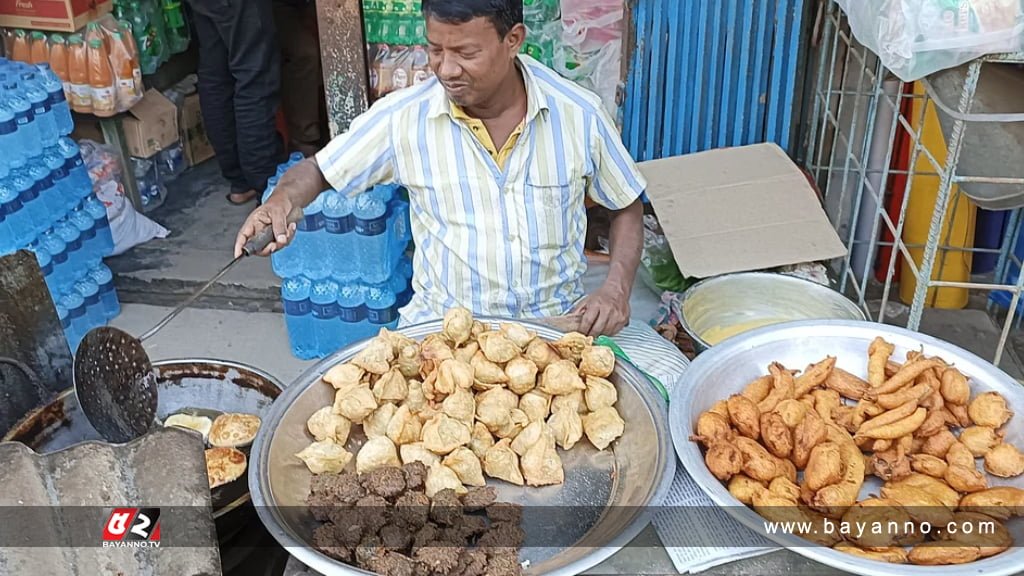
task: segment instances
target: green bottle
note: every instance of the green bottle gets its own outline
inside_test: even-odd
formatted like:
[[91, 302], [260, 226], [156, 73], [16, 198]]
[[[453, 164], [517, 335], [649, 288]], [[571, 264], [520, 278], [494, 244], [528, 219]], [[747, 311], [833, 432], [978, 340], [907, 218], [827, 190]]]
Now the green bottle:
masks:
[[184, 52], [188, 47], [190, 38], [188, 28], [181, 8], [181, 4], [179, 0], [162, 0], [163, 14], [163, 19], [166, 26], [168, 46], [172, 54]]

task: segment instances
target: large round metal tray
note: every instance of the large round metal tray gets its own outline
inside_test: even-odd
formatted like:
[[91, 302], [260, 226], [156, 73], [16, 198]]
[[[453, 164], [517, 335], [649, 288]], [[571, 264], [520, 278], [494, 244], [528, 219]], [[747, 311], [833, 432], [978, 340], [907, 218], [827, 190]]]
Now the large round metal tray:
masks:
[[[763, 519], [753, 510], [740, 503], [707, 469], [699, 446], [689, 440], [699, 415], [717, 401], [739, 392], [753, 379], [766, 373], [769, 363], [777, 361], [788, 367], [804, 367], [829, 355], [838, 357], [836, 366], [866, 378], [867, 347], [879, 335], [896, 346], [893, 358], [902, 360], [908, 350], [921, 350], [928, 355], [936, 355], [957, 366], [970, 380], [973, 396], [982, 391], [997, 391], [1005, 397], [1011, 409], [1020, 414], [1024, 411], [1024, 390], [1014, 379], [978, 356], [939, 339], [897, 327], [874, 323], [843, 320], [790, 322], [757, 329], [734, 337], [700, 355], [691, 365], [675, 388], [671, 401], [671, 430], [676, 451], [687, 472], [714, 502], [747, 527], [808, 558], [842, 570], [858, 574], [888, 576], [962, 576], [966, 574], [1004, 575], [1018, 573], [1024, 564], [1024, 549], [1016, 547], [990, 558], [959, 566], [928, 566], [898, 565], [864, 559], [813, 544], [797, 536], [765, 533]], [[1015, 417], [1005, 427], [1006, 441], [1024, 447], [1024, 418]], [[1005, 479], [988, 476], [990, 486], [1007, 485], [1024, 488], [1024, 477]], [[865, 482], [860, 498], [877, 492], [881, 482], [874, 476]], [[1018, 521], [1010, 521], [1008, 527], [1014, 534], [1018, 547], [1022, 544]]]
[[[668, 430], [667, 406], [652, 385], [636, 370], [620, 361], [610, 379], [619, 390], [617, 407], [626, 423], [625, 432], [610, 449], [600, 453], [587, 442], [580, 442], [570, 451], [560, 451], [565, 471], [565, 484], [540, 488], [520, 487], [488, 478], [488, 484], [497, 488], [499, 500], [524, 504], [523, 527], [527, 537], [520, 559], [528, 562], [526, 574], [576, 574], [597, 565], [630, 542], [650, 521], [655, 508], [664, 500], [674, 476], [676, 462]], [[341, 350], [309, 369], [285, 390], [270, 408], [253, 446], [249, 472], [250, 491], [259, 516], [275, 539], [306, 565], [327, 576], [369, 573], [321, 554], [310, 545], [312, 532], [317, 525], [306, 505], [311, 474], [295, 454], [313, 441], [306, 429], [306, 420], [319, 408], [332, 404], [335, 391], [320, 379], [332, 366], [350, 359], [366, 346], [366, 340]], [[442, 329], [442, 323], [437, 321], [397, 330], [417, 341]], [[563, 333], [538, 323], [518, 322], [549, 341], [559, 339]], [[477, 318], [492, 324], [500, 320]]]

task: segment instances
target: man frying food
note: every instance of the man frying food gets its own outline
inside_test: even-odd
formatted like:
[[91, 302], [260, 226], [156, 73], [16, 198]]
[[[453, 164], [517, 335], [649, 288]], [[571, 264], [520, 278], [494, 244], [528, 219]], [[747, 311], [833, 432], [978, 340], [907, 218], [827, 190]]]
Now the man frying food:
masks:
[[[647, 184], [620, 141], [616, 128], [597, 96], [519, 52], [525, 38], [522, 0], [422, 0], [433, 79], [386, 96], [353, 121], [349, 131], [333, 139], [323, 150], [293, 167], [280, 180], [271, 197], [248, 217], [237, 237], [235, 253], [257, 232], [271, 225], [276, 239], [262, 255], [286, 246], [295, 232], [286, 217], [296, 206], [305, 207], [329, 186], [344, 194], [355, 194], [381, 183], [399, 183], [409, 191], [412, 232], [415, 247], [412, 301], [400, 311], [402, 326], [441, 318], [446, 310], [460, 305], [478, 315], [533, 319], [579, 313], [581, 331], [592, 335], [617, 333], [630, 322], [630, 296], [642, 249], [642, 194]], [[594, 293], [583, 294], [582, 280], [586, 267], [583, 248], [586, 231], [585, 196], [611, 210], [609, 275]]]

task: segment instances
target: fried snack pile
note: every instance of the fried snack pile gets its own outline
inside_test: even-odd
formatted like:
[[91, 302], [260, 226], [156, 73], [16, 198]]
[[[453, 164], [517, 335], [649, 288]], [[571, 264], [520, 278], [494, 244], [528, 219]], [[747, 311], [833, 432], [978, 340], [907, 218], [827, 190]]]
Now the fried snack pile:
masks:
[[[615, 407], [619, 394], [609, 379], [616, 365], [611, 349], [593, 345], [593, 339], [574, 332], [550, 343], [518, 324], [503, 323], [495, 331], [474, 320], [468, 311], [459, 307], [445, 314], [442, 331], [417, 342], [401, 334], [384, 330], [350, 361], [333, 367], [323, 379], [336, 389], [334, 403], [317, 411], [306, 423], [314, 442], [297, 454], [314, 474], [339, 474], [354, 459], [356, 473], [363, 474], [382, 467], [421, 462], [427, 467], [426, 493], [429, 497], [446, 488], [465, 495], [468, 487], [485, 486], [485, 476], [520, 485], [538, 486], [562, 484], [565, 476], [557, 447], [569, 451], [584, 437], [599, 450], [606, 450], [624, 432], [624, 422]], [[360, 426], [367, 439], [354, 456], [345, 448], [354, 424]]]
[[[815, 528], [799, 535], [820, 545], [877, 561], [926, 565], [965, 564], [1003, 552], [1014, 543], [1003, 522], [1024, 513], [1024, 489], [990, 486], [990, 478], [1011, 478], [1024, 473], [1024, 454], [1004, 440], [1002, 427], [1014, 416], [1003, 397], [995, 392], [972, 392], [968, 377], [941, 359], [911, 351], [902, 365], [892, 358], [895, 346], [877, 337], [868, 348], [867, 381], [836, 367], [836, 358], [831, 356], [798, 372], [775, 362], [768, 367], [768, 374], [749, 383], [741, 393], [720, 401], [699, 417], [691, 439], [705, 447], [705, 463], [716, 478], [727, 484], [731, 494], [770, 521], [807, 523]], [[826, 524], [910, 526], [901, 533], [847, 533], [826, 529]], [[866, 478], [874, 475], [884, 482], [878, 494], [860, 495]]]

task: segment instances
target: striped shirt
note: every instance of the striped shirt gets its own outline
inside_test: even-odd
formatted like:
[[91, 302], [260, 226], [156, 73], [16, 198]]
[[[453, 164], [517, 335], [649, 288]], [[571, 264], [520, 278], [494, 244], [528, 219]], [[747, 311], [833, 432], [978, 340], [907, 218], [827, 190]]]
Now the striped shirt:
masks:
[[631, 159], [599, 97], [565, 79], [528, 56], [520, 55], [518, 62], [525, 81], [528, 101], [524, 127], [502, 169], [463, 120], [456, 119], [442, 85], [436, 79], [389, 94], [353, 121], [349, 131], [335, 138], [315, 158], [326, 180], [342, 194], [354, 195], [380, 183], [399, 183], [409, 191], [412, 234], [415, 246], [412, 301], [400, 311], [403, 325], [438, 318], [451, 307], [464, 306], [477, 315], [525, 318], [565, 314], [583, 295], [581, 279], [587, 267], [583, 252], [586, 229], [585, 195], [613, 211], [627, 207], [644, 191], [647, 184]]

